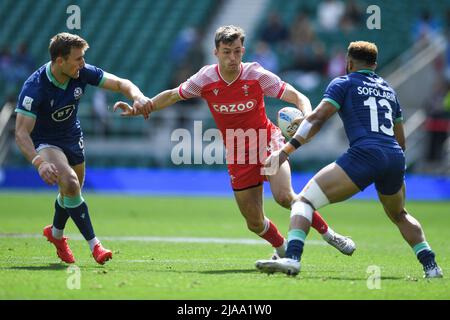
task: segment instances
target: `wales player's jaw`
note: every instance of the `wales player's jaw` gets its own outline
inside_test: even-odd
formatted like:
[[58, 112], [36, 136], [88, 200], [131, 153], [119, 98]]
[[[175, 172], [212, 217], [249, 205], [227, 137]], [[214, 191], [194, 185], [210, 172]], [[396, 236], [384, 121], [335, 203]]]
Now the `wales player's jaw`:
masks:
[[234, 79], [240, 72], [240, 68], [242, 60], [243, 55], [245, 50], [240, 39], [236, 39], [235, 41], [229, 44], [220, 43], [218, 48], [215, 50], [215, 54], [218, 59], [219, 68], [222, 75], [226, 78]]

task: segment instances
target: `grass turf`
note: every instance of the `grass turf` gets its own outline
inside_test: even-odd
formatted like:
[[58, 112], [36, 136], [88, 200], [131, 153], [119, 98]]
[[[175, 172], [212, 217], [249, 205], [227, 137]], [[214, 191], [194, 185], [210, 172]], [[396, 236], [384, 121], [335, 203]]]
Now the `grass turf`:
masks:
[[[336, 231], [353, 237], [358, 248], [352, 257], [343, 256], [335, 249], [321, 242], [317, 232], [311, 231], [306, 240], [316, 240], [306, 244], [300, 274], [294, 278], [279, 274], [269, 276], [258, 272], [254, 267], [254, 260], [269, 257], [272, 251], [267, 244], [244, 244], [126, 241], [118, 239], [104, 240], [103, 244], [114, 252], [113, 260], [103, 266], [97, 265], [91, 256], [87, 244], [81, 240], [68, 240], [76, 259], [76, 269], [70, 269], [56, 257], [55, 249], [42, 237], [26, 236], [41, 234], [43, 226], [51, 223], [54, 194], [0, 193], [0, 299], [257, 299], [450, 299], [450, 282], [447, 276], [450, 271], [450, 247], [447, 242], [450, 219], [449, 202], [409, 202], [407, 208], [422, 224], [429, 242], [437, 255], [437, 260], [444, 272], [444, 279], [428, 280], [422, 279], [422, 270], [411, 249], [402, 239], [397, 229], [388, 219], [377, 202], [350, 201], [329, 206], [320, 212]], [[191, 198], [111, 196], [84, 194], [98, 238], [132, 236], [240, 238], [260, 239], [248, 231], [233, 198]], [[280, 231], [286, 234], [290, 214], [269, 199], [265, 203], [266, 214], [279, 226]], [[369, 278], [368, 266], [378, 266], [381, 275], [380, 289], [368, 289]], [[80, 274], [80, 289], [69, 289], [74, 277]], [[78, 234], [73, 222], [68, 221], [66, 234]], [[26, 235], [22, 238], [4, 236], [11, 233]]]

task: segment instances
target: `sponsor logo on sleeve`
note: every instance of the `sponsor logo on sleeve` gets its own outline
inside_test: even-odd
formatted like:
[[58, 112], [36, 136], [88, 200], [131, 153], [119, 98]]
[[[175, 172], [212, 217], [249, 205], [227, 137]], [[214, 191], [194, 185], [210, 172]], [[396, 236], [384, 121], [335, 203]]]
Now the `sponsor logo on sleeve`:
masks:
[[33, 102], [33, 98], [26, 96], [25, 96], [23, 100], [22, 105], [26, 110], [31, 111], [32, 104]]

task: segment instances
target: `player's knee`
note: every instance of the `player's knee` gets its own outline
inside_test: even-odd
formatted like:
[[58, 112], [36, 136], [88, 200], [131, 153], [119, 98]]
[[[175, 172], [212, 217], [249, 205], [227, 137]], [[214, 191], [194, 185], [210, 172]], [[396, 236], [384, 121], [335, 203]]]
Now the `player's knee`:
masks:
[[62, 185], [63, 193], [66, 195], [70, 196], [74, 196], [80, 193], [80, 185], [77, 176], [73, 174], [69, 174], [69, 175], [62, 177]]
[[246, 219], [247, 227], [250, 231], [258, 234], [264, 230], [264, 221], [259, 219]]
[[390, 215], [392, 219], [392, 220], [395, 224], [399, 224], [407, 220], [406, 217], [407, 213], [408, 214], [404, 208], [402, 208], [402, 209], [396, 212], [391, 212]]

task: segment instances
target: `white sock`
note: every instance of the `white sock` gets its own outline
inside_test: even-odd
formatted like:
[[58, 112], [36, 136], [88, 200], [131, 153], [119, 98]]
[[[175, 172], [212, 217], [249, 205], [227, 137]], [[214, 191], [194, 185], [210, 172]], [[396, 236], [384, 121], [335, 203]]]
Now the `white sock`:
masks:
[[53, 226], [52, 227], [52, 236], [55, 238], [59, 240], [62, 239], [64, 231], [65, 230], [62, 230], [58, 229]]
[[288, 241], [287, 243], [287, 238], [286, 240], [285, 238], [283, 243], [280, 247], [276, 247], [275, 249], [277, 253], [280, 257], [284, 257], [286, 252]]
[[322, 238], [326, 241], [328, 241], [334, 237], [335, 235], [335, 233], [329, 226], [327, 230], [323, 235], [322, 233]]
[[95, 246], [99, 243], [100, 243], [100, 242], [97, 237], [94, 237], [94, 238], [88, 241], [88, 243], [90, 247], [91, 251], [93, 251]]
[[262, 236], [268, 231], [268, 230], [270, 226], [270, 220], [266, 217], [264, 217], [264, 228], [262, 232], [257, 235]]

